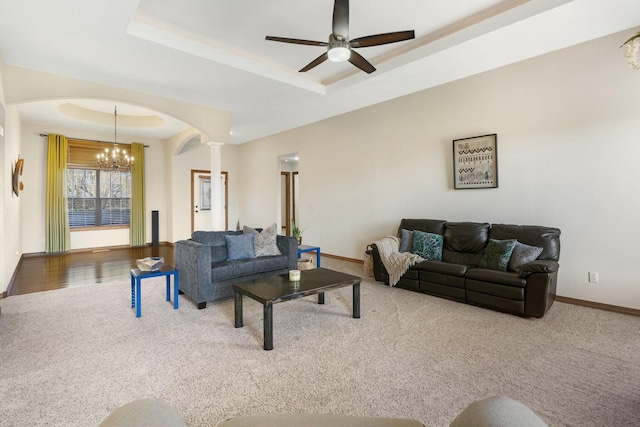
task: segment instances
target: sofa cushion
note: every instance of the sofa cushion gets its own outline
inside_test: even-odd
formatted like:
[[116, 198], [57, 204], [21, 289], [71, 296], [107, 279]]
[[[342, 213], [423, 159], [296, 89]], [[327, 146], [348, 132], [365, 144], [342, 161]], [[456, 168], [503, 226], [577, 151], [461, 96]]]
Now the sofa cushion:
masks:
[[516, 244], [516, 240], [498, 240], [490, 239], [486, 247], [479, 265], [482, 268], [487, 268], [495, 270], [506, 271], [512, 254]]
[[194, 241], [212, 246], [226, 245], [225, 235], [238, 235], [243, 234], [242, 231], [194, 231], [192, 235], [192, 240]]
[[211, 247], [211, 262], [217, 262], [226, 260], [227, 254], [225, 235], [233, 235], [242, 234], [242, 232], [230, 231], [195, 231], [192, 235], [192, 240], [199, 243], [205, 244]]
[[541, 253], [542, 253], [543, 249], [539, 247], [531, 246], [516, 241], [516, 245], [509, 261], [508, 270], [518, 272], [523, 265], [535, 261]]
[[416, 265], [411, 268], [414, 269], [455, 276], [461, 277], [464, 276], [470, 266], [469, 265], [461, 264], [450, 263], [438, 261], [429, 260], [425, 260]]
[[476, 253], [482, 253], [487, 244], [490, 225], [486, 223], [460, 222], [446, 222], [444, 230], [444, 244], [446, 249], [457, 252]]
[[259, 231], [250, 227], [244, 226], [242, 231], [246, 234], [254, 234], [254, 249], [256, 257], [269, 256], [282, 255], [281, 251], [279, 250], [276, 242], [277, 234], [277, 226], [276, 223]]
[[471, 253], [451, 251], [445, 248], [443, 251], [443, 256], [442, 260], [447, 263], [460, 264], [472, 266], [478, 266], [482, 257], [483, 253]]
[[427, 260], [434, 260], [438, 261], [442, 260], [443, 241], [443, 237], [438, 234], [422, 232], [414, 229], [413, 234], [412, 253], [416, 254]]
[[[521, 315], [524, 308], [523, 304], [518, 304], [524, 301], [525, 297], [525, 288], [513, 286], [508, 286], [486, 282], [482, 282], [470, 279], [466, 279], [465, 283], [465, 287], [467, 291], [467, 301], [471, 303], [477, 302], [495, 307], [493, 304], [489, 303], [485, 296], [499, 298], [493, 301], [507, 302], [503, 307], [501, 303], [496, 305], [498, 309], [506, 308], [509, 311], [514, 308]], [[518, 302], [513, 308], [511, 302]]]
[[227, 261], [255, 258], [256, 257], [254, 247], [254, 234], [243, 234], [241, 235], [225, 235], [225, 237], [227, 248]]
[[470, 268], [466, 273], [465, 278], [485, 282], [494, 283], [511, 286], [520, 287], [526, 287], [526, 279], [519, 277], [519, 275], [513, 272], [493, 270], [482, 268]]
[[212, 264], [212, 281], [217, 282], [256, 274], [284, 269], [288, 269], [288, 257], [283, 255], [278, 256], [268, 256], [250, 259], [246, 259], [230, 261], [225, 261]]
[[228, 255], [226, 243], [222, 245], [211, 246], [211, 261], [214, 262], [218, 262], [226, 260]]
[[442, 235], [444, 232], [444, 227], [447, 222], [443, 220], [423, 219], [402, 219], [398, 230], [397, 237], [401, 237], [401, 230], [404, 229], [411, 231], [416, 230]]

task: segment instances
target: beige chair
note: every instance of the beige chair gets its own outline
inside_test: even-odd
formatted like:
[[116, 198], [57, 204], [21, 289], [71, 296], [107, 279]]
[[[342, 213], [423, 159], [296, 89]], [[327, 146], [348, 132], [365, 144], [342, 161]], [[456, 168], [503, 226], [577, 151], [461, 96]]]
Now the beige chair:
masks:
[[[420, 421], [398, 418], [365, 417], [325, 414], [273, 414], [269, 415], [255, 415], [234, 417], [219, 423], [217, 427], [425, 427]], [[548, 427], [531, 409], [521, 403], [503, 396], [496, 396], [473, 402], [453, 420], [449, 427]], [[117, 409], [102, 422], [98, 427], [188, 427], [174, 408], [161, 400], [136, 400]]]

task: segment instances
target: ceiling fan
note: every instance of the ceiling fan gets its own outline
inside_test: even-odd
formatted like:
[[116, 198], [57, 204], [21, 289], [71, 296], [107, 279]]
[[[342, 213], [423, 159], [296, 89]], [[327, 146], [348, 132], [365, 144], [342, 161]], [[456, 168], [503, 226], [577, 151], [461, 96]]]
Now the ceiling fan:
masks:
[[335, 0], [333, 15], [332, 33], [329, 36], [329, 42], [323, 42], [289, 38], [266, 36], [266, 40], [296, 44], [327, 47], [327, 51], [315, 59], [299, 71], [304, 72], [308, 71], [322, 63], [328, 59], [334, 62], [343, 62], [348, 60], [349, 62], [367, 73], [375, 72], [376, 68], [352, 48], [370, 47], [408, 40], [416, 38], [414, 30], [387, 33], [367, 36], [349, 40], [349, 0]]

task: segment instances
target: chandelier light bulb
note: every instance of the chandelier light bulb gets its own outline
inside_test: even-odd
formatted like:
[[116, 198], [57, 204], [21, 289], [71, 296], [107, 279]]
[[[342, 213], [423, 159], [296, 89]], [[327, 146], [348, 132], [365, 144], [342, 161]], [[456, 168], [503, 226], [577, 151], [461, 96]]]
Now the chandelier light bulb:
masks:
[[101, 169], [128, 170], [133, 170], [133, 157], [128, 156], [126, 150], [118, 148], [117, 139], [117, 106], [114, 109], [114, 142], [113, 149], [105, 148], [104, 153], [97, 154], [97, 164]]

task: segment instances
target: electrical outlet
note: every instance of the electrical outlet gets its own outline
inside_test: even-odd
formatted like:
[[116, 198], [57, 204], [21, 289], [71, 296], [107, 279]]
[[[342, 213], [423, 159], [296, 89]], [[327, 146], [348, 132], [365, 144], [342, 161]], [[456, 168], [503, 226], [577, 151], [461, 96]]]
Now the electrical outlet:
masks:
[[590, 283], [598, 283], [599, 279], [598, 273], [596, 272], [589, 272], [588, 275], [588, 279]]

